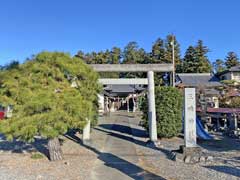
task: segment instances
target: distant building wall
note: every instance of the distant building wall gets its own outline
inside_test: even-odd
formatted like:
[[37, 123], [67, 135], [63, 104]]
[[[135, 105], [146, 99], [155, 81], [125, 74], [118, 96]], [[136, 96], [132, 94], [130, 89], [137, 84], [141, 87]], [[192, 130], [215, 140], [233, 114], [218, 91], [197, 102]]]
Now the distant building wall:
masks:
[[228, 72], [224, 74], [223, 73], [220, 77], [220, 80], [232, 80], [232, 72]]
[[232, 80], [237, 80], [235, 81], [240, 82], [240, 72], [233, 72], [232, 75]]
[[228, 72], [226, 73], [221, 75], [220, 78], [222, 80], [234, 80], [238, 82], [240, 82], [240, 72]]

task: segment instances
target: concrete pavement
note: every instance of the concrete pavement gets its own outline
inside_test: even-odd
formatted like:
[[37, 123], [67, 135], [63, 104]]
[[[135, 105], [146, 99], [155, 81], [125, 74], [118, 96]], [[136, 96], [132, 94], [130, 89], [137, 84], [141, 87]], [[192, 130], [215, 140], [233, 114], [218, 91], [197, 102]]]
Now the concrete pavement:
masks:
[[[105, 136], [105, 140], [102, 144], [102, 149], [95, 149], [96, 153], [99, 155], [92, 172], [91, 177], [92, 180], [128, 180], [133, 179], [137, 180], [148, 179], [160, 180], [165, 179], [145, 170], [143, 166], [142, 167], [143, 162], [141, 162], [141, 167], [140, 164], [139, 157], [136, 151], [136, 141], [144, 143], [148, 139], [144, 129], [138, 126], [137, 125], [139, 120], [127, 115], [127, 113], [115, 113], [109, 117], [105, 117], [98, 127], [95, 128], [96, 133], [101, 133], [101, 136]], [[91, 144], [98, 144], [93, 138]]]

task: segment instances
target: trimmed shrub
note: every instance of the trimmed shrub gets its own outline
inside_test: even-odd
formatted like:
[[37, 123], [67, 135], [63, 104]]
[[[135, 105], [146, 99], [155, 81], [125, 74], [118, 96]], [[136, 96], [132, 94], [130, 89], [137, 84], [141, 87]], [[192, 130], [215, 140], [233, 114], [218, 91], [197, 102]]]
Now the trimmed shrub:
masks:
[[[183, 96], [181, 92], [177, 89], [172, 87], [156, 87], [155, 90], [156, 113], [158, 137], [163, 137], [170, 138], [176, 136], [181, 132], [182, 128], [182, 112]], [[147, 97], [143, 102], [141, 110], [143, 111], [143, 115], [142, 117], [143, 121], [142, 126], [148, 130], [148, 116]]]

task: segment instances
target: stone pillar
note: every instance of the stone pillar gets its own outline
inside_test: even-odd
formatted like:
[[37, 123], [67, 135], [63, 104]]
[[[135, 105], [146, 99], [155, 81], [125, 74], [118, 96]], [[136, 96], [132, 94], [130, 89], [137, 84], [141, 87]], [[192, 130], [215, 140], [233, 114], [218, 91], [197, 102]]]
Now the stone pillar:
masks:
[[139, 108], [139, 99], [137, 95], [136, 100], [136, 109], [138, 112]]
[[148, 113], [149, 133], [150, 139], [152, 142], [157, 141], [157, 129], [156, 118], [155, 101], [155, 97], [154, 86], [155, 88], [154, 81], [154, 75], [153, 71], [149, 71], [147, 72], [148, 84]]
[[106, 97], [106, 108], [107, 114], [109, 111], [109, 99], [110, 98]]
[[129, 112], [129, 98], [127, 98], [127, 112]]
[[83, 141], [87, 141], [90, 140], [90, 123], [91, 125], [90, 120], [87, 120], [87, 124], [85, 126], [83, 130], [83, 138], [82, 136]]
[[196, 103], [195, 88], [185, 88], [184, 93], [184, 137], [185, 147], [188, 148], [197, 147], [196, 138]]
[[136, 104], [135, 99], [135, 94], [132, 94], [132, 98], [133, 106], [133, 112], [137, 111], [136, 110], [136, 106], [135, 108]]
[[117, 105], [119, 111], [120, 108], [120, 99], [118, 95], [118, 104]]

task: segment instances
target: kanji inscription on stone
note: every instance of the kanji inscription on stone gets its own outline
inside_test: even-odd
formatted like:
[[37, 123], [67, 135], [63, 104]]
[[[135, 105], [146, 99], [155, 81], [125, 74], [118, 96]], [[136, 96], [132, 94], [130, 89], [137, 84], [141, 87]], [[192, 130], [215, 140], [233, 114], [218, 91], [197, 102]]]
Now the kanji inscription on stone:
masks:
[[184, 135], [185, 147], [195, 147], [197, 146], [196, 139], [196, 101], [195, 92], [195, 88], [185, 88], [184, 93]]

